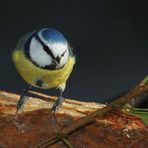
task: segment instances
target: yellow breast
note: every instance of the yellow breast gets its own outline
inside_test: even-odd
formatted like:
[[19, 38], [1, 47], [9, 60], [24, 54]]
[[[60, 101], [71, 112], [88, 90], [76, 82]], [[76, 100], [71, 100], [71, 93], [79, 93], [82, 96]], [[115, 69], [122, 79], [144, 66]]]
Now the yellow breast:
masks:
[[67, 63], [63, 68], [56, 70], [49, 70], [40, 68], [36, 66], [30, 61], [26, 58], [23, 50], [18, 50], [18, 49], [14, 51], [12, 55], [12, 58], [15, 64], [17, 70], [23, 78], [26, 81], [33, 86], [37, 87], [41, 87], [37, 85], [37, 82], [38, 80], [43, 82], [43, 84], [41, 88], [46, 89], [59, 87], [58, 86], [61, 84], [66, 82], [72, 70], [75, 63], [75, 57], [69, 57], [69, 59]]

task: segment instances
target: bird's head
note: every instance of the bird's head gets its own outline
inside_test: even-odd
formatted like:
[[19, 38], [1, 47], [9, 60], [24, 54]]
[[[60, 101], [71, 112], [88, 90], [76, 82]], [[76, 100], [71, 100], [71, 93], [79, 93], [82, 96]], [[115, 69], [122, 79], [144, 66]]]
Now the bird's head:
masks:
[[68, 42], [67, 41], [63, 35], [63, 34], [56, 30], [51, 28], [44, 28], [40, 30], [38, 30], [30, 37], [29, 41], [28, 52], [29, 56], [33, 63], [42, 68], [57, 69], [61, 68], [62, 67], [67, 63], [69, 56]]

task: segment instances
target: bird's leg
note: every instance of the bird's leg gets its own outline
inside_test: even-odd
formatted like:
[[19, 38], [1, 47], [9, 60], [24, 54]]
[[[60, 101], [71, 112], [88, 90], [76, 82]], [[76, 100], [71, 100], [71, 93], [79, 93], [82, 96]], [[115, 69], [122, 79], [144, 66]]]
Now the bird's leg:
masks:
[[16, 108], [16, 112], [15, 119], [18, 119], [19, 115], [19, 112], [22, 111], [23, 113], [23, 108], [22, 110], [23, 106], [28, 98], [26, 95], [28, 91], [32, 86], [28, 84], [27, 83], [27, 87], [23, 90], [22, 96], [21, 94], [19, 101], [17, 103]]
[[63, 90], [60, 89], [60, 95], [57, 99], [55, 103], [51, 109], [51, 114], [54, 115], [56, 111], [59, 107], [61, 104], [64, 98], [62, 97], [63, 93]]
[[55, 118], [55, 113], [61, 104], [64, 98], [62, 96], [63, 92], [60, 88], [60, 96], [59, 96], [51, 109], [51, 115], [50, 113], [51, 122], [53, 126], [56, 133], [59, 133], [60, 129], [60, 125], [56, 117]]
[[59, 88], [60, 94], [55, 103], [51, 109], [51, 116], [54, 116], [55, 113], [58, 108], [61, 104], [64, 98], [62, 96], [66, 86], [66, 83], [61, 83], [63, 84], [60, 84], [58, 88]]
[[51, 124], [53, 125], [53, 129], [55, 132], [56, 133], [62, 133], [60, 132], [61, 128], [61, 127], [56, 117], [55, 116], [55, 112], [56, 112], [58, 108], [61, 104], [64, 98], [62, 96], [65, 89], [66, 83], [62, 83], [62, 84], [58, 86], [60, 87], [58, 87], [60, 91], [60, 94], [52, 108], [51, 107], [50, 118]]
[[59, 135], [61, 139], [64, 139], [68, 136], [64, 134], [61, 132], [61, 127], [60, 123], [55, 116], [55, 113], [60, 106], [62, 102], [64, 99], [62, 96], [65, 89], [66, 84], [64, 83], [62, 84], [61, 84], [59, 88], [60, 92], [60, 95], [57, 99], [55, 103], [51, 109], [51, 122], [54, 128], [53, 128], [55, 132], [55, 134], [56, 132], [58, 137]]
[[32, 86], [28, 84], [27, 86], [23, 91], [22, 95], [21, 95], [19, 100], [16, 106], [16, 113], [14, 118], [13, 121], [14, 124], [21, 133], [23, 133], [27, 131], [33, 127], [28, 126], [26, 123], [25, 123], [20, 120], [20, 111], [23, 112], [23, 106], [28, 98], [26, 95], [28, 91], [31, 87]]

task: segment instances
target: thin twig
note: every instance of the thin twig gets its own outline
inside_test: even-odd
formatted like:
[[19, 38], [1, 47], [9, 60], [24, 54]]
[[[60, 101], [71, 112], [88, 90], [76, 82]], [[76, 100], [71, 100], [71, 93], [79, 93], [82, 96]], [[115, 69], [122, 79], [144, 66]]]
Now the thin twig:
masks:
[[67, 140], [69, 139], [66, 139], [64, 135], [58, 134], [57, 133], [57, 137], [66, 144], [68, 148], [73, 148], [72, 144]]
[[[63, 135], [67, 135], [73, 132], [79, 128], [94, 120], [94, 119], [97, 115], [98, 117], [103, 115], [108, 112], [116, 108], [120, 108], [127, 103], [132, 99], [141, 95], [146, 92], [148, 92], [148, 83], [147, 76], [145, 79], [132, 89], [124, 95], [118, 98], [114, 101], [109, 104], [105, 107], [101, 109], [96, 110], [98, 111], [93, 112], [88, 115], [84, 117], [79, 119], [69, 126], [63, 129], [61, 132]], [[42, 143], [34, 147], [39, 148], [44, 148], [57, 142], [60, 141], [56, 134], [55, 135], [48, 139]]]

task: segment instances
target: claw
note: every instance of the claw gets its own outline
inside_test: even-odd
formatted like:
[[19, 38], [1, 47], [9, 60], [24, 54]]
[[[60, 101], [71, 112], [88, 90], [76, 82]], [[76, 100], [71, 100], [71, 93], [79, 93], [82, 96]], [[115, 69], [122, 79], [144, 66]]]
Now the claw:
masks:
[[25, 103], [28, 98], [28, 96], [26, 96], [26, 95], [28, 91], [31, 87], [32, 86], [28, 84], [26, 88], [24, 89], [22, 94], [16, 106], [16, 113], [14, 117], [14, 120], [18, 122], [20, 122], [20, 114], [21, 112], [24, 113], [23, 108], [23, 107]]
[[54, 105], [51, 109], [51, 113], [54, 114], [55, 114], [56, 110], [56, 105], [54, 103]]
[[20, 121], [20, 116], [21, 118], [20, 114], [25, 112], [23, 110], [22, 108], [19, 109], [17, 109], [14, 117], [14, 120], [19, 121]]

